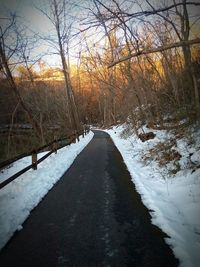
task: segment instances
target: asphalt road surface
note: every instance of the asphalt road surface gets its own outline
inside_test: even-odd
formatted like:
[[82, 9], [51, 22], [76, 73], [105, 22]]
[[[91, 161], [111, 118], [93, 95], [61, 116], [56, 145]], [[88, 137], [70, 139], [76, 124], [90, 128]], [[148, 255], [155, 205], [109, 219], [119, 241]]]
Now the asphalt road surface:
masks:
[[178, 261], [174, 256], [171, 250], [164, 240], [166, 236], [161, 230], [151, 224], [149, 212], [142, 203], [139, 195], [135, 189], [128, 171], [119, 152], [113, 143], [108, 134], [100, 131], [95, 131], [94, 137], [87, 147], [82, 151], [73, 164], [53, 188], [33, 211], [30, 216], [23, 225], [23, 229], [15, 234], [14, 236], [3, 249], [0, 254], [0, 267], [28, 267], [32, 266], [36, 267], [85, 266], [114, 266], [153, 267], [178, 266]]

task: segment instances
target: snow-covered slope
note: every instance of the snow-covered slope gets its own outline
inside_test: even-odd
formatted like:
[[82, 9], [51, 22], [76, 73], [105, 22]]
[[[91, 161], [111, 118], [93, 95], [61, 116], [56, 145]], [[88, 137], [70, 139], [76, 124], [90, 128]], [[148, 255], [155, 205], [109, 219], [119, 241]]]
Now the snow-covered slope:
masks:
[[[51, 154], [48, 158], [38, 165], [38, 169], [36, 171], [31, 169], [22, 175], [2, 189], [0, 191], [0, 249], [4, 246], [14, 233], [16, 230], [20, 230], [22, 228], [22, 224], [29, 215], [31, 210], [35, 207], [53, 186], [61, 177], [64, 173], [71, 165], [77, 156], [90, 141], [94, 134], [91, 132], [84, 137], [85, 138], [80, 137], [80, 141], [58, 150], [57, 154]], [[2, 181], [31, 163], [31, 157], [27, 157], [17, 161], [9, 168], [0, 173], [0, 181]]]
[[[126, 138], [122, 138], [121, 133], [125, 130], [124, 126], [119, 126], [105, 131], [108, 132], [119, 150], [130, 173], [137, 190], [141, 195], [143, 203], [151, 210], [152, 222], [163, 230], [169, 237], [165, 240], [172, 248], [175, 255], [181, 262], [181, 266], [188, 267], [198, 267], [200, 263], [200, 167], [192, 171], [188, 165], [191, 160], [200, 165], [200, 131], [196, 136], [196, 143], [189, 146], [184, 138], [177, 140], [176, 147], [172, 147], [171, 152], [174, 148], [182, 157], [177, 161], [174, 174], [174, 161], [159, 166], [159, 154], [153, 156], [158, 159], [156, 160], [151, 158], [149, 154], [156, 145], [171, 139], [173, 136], [165, 131], [153, 131], [157, 136], [153, 139], [143, 142], [132, 133], [129, 137], [127, 134]], [[149, 156], [149, 160], [144, 161], [143, 159]]]

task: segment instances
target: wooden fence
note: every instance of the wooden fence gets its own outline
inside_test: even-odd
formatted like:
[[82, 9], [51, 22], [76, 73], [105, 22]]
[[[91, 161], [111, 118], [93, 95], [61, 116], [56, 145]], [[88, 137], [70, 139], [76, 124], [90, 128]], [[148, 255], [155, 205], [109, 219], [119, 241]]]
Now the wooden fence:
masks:
[[[64, 138], [56, 139], [49, 143], [29, 152], [21, 154], [14, 158], [5, 161], [0, 164], [0, 168], [4, 168], [9, 165], [22, 158], [28, 156], [32, 155], [32, 164], [29, 165], [5, 180], [1, 183], [0, 184], [0, 189], [1, 189], [31, 168], [35, 170], [37, 169], [37, 165], [41, 163], [43, 161], [53, 153], [57, 153], [57, 149], [58, 150], [74, 142], [76, 142], [76, 138], [79, 142], [79, 136], [81, 135], [83, 136], [89, 132], [89, 127], [85, 127], [82, 130]], [[37, 159], [37, 156], [39, 152], [45, 151], [46, 150], [50, 150], [49, 152], [39, 159]]]

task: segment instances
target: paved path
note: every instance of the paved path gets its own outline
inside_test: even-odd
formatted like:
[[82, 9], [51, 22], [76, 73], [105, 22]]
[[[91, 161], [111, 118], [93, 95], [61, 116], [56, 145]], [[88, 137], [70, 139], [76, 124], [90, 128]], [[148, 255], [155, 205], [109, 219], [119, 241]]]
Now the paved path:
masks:
[[15, 234], [11, 240], [3, 250], [0, 255], [0, 267], [32, 267], [89, 266], [114, 266], [154, 267], [177, 266], [178, 262], [174, 257], [171, 250], [164, 242], [165, 235], [156, 227], [150, 223], [150, 217], [148, 211], [141, 202], [140, 197], [136, 191], [120, 154], [107, 134], [99, 131], [95, 131], [95, 135], [93, 139], [77, 158], [73, 164], [60, 180], [31, 214], [27, 221], [23, 224], [23, 230]]

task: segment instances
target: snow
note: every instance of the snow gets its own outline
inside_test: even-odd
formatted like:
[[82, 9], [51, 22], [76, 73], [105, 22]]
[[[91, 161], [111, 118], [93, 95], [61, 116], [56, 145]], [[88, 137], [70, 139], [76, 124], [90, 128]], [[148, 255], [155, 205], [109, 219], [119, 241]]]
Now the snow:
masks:
[[[15, 231], [19, 231], [23, 228], [22, 225], [29, 215], [32, 209], [37, 206], [42, 199], [71, 165], [77, 156], [91, 140], [94, 134], [91, 132], [84, 137], [80, 137], [80, 141], [65, 147], [57, 151], [57, 154], [52, 154], [45, 160], [39, 164], [37, 170], [30, 170], [25, 173], [0, 190], [0, 250], [14, 234]], [[31, 157], [26, 157], [17, 161], [11, 166], [0, 173], [0, 182], [1, 182], [12, 175], [25, 167], [31, 163]], [[38, 158], [42, 157], [46, 152], [39, 154]]]
[[191, 157], [191, 161], [196, 164], [200, 164], [200, 153], [197, 152], [199, 151], [195, 152], [194, 153]]
[[[197, 143], [189, 145], [187, 141], [182, 138], [176, 140], [176, 145], [171, 148], [177, 151], [182, 156], [178, 162], [171, 161], [160, 167], [158, 160], [162, 158], [159, 151], [153, 158], [150, 158], [150, 153], [151, 149], [161, 142], [165, 142], [173, 138], [173, 134], [163, 130], [157, 131], [149, 129], [145, 129], [145, 131], [153, 131], [157, 136], [153, 139], [143, 142], [132, 133], [130, 135], [126, 134], [122, 138], [122, 135], [125, 131], [125, 124], [105, 131], [109, 133], [115, 144], [120, 152], [131, 175], [132, 180], [141, 196], [143, 202], [150, 211], [152, 219], [152, 223], [161, 228], [168, 236], [165, 240], [171, 247], [175, 256], [179, 259], [181, 267], [195, 267], [199, 266], [200, 258], [200, 167], [193, 170], [188, 167], [195, 163], [200, 163], [200, 131], [195, 137]], [[179, 167], [173, 175], [170, 171], [174, 170], [175, 166]], [[144, 161], [145, 155], [149, 155], [149, 160]]]

